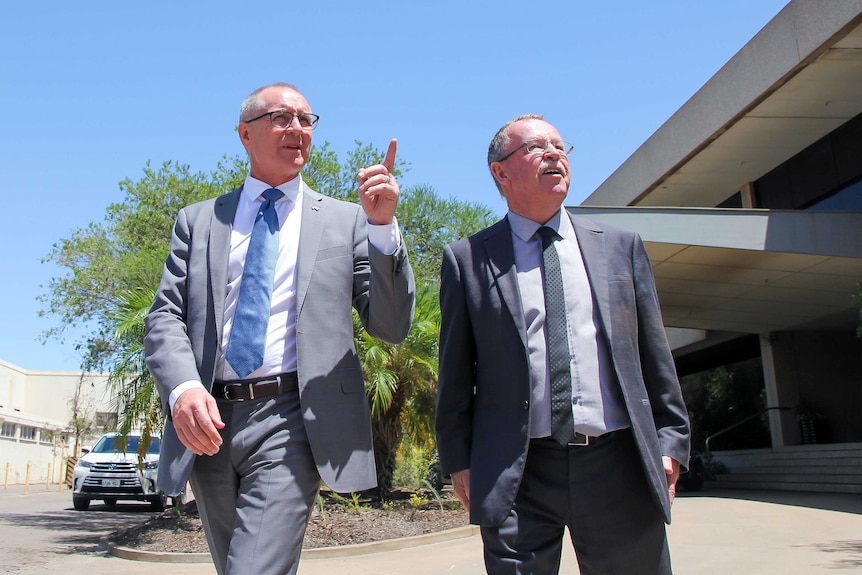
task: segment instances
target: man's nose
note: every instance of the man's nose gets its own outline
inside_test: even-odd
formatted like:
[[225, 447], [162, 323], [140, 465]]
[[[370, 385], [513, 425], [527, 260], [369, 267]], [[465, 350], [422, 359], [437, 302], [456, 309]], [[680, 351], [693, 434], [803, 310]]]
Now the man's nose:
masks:
[[557, 159], [564, 155], [563, 151], [559, 149], [555, 144], [548, 143], [543, 151], [543, 157], [546, 157], [550, 155], [550, 157]]
[[297, 132], [302, 133], [303, 129], [298, 115], [293, 115], [290, 122], [284, 129], [284, 130], [296, 133]]

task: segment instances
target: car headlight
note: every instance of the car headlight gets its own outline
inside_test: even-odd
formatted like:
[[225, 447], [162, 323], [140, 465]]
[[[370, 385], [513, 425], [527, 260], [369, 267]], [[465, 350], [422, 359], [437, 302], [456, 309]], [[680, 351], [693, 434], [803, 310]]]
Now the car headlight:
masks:
[[75, 467], [85, 468], [89, 468], [92, 467], [93, 463], [89, 461], [87, 461], [83, 459], [80, 459], [76, 462]]
[[158, 461], [145, 461], [143, 464], [143, 469], [157, 469], [158, 467]]

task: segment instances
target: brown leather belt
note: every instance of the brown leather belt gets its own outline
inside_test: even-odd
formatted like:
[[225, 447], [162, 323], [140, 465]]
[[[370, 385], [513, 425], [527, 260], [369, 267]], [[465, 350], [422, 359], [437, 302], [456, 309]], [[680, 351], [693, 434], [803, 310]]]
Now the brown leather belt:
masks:
[[246, 401], [260, 399], [289, 392], [298, 390], [298, 380], [296, 372], [288, 372], [272, 376], [235, 381], [215, 381], [212, 388], [212, 394], [216, 399], [232, 401]]

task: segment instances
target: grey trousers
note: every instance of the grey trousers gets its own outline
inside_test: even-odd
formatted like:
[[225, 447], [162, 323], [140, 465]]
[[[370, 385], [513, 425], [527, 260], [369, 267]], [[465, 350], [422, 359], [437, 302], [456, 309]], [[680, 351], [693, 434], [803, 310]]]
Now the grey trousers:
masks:
[[214, 456], [197, 456], [190, 479], [213, 560], [219, 575], [292, 575], [296, 573], [307, 523], [321, 482], [310, 451], [301, 414], [297, 391], [254, 401], [234, 402], [219, 401], [219, 409], [226, 426], [220, 431], [223, 441], [220, 451]]
[[522, 482], [512, 510], [501, 525], [481, 528], [484, 545], [486, 570], [491, 575], [547, 575], [559, 572], [564, 528], [568, 527], [582, 575], [671, 575], [671, 567], [663, 516], [654, 504], [643, 471], [631, 431], [626, 429], [601, 438], [587, 446], [562, 447], [551, 439], [531, 440]]

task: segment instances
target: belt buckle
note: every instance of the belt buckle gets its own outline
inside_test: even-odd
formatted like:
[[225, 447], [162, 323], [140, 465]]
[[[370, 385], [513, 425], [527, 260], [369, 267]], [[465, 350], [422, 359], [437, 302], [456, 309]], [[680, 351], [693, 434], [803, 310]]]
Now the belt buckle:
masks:
[[575, 439], [567, 444], [570, 446], [589, 446], [589, 436], [579, 433], [575, 433]]
[[240, 402], [245, 401], [245, 398], [241, 397], [231, 397], [230, 392], [235, 389], [237, 390], [242, 388], [247, 385], [249, 390], [250, 399], [254, 399], [253, 384], [249, 383], [250, 384], [228, 384], [224, 385], [223, 395], [226, 400]]

